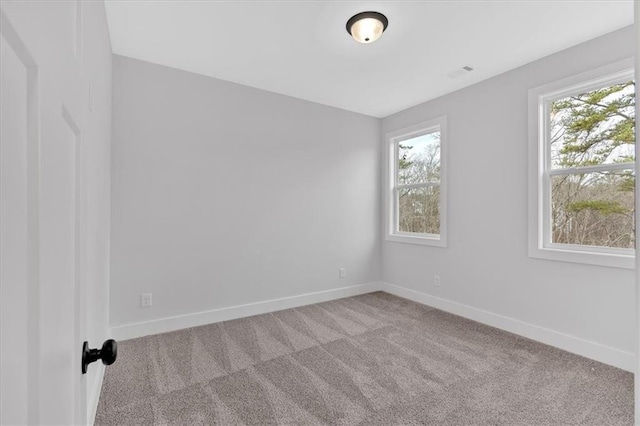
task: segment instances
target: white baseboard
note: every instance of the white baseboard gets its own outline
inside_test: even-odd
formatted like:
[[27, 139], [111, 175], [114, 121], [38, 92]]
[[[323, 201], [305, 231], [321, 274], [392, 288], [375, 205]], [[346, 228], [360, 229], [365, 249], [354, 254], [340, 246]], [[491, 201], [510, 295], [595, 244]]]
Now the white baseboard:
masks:
[[549, 345], [631, 372], [635, 372], [635, 354], [563, 333], [490, 312], [470, 306], [388, 283], [382, 283], [381, 290], [394, 295], [401, 297], [451, 313]]
[[97, 372], [96, 379], [90, 391], [89, 398], [87, 402], [87, 409], [88, 415], [87, 424], [93, 426], [95, 422], [101, 391], [103, 381], [105, 372], [105, 366], [101, 363], [95, 363], [94, 365], [98, 368]]
[[[635, 354], [553, 330], [456, 302], [388, 283], [373, 282], [365, 284], [282, 298], [236, 306], [136, 323], [114, 326], [111, 330], [114, 339], [124, 340], [235, 319], [358, 295], [378, 291], [383, 291], [494, 327], [598, 361], [631, 372], [635, 372]], [[90, 401], [94, 419], [100, 390], [98, 387], [95, 401]], [[101, 383], [105, 368], [101, 366], [99, 383]]]
[[282, 298], [200, 312], [170, 317], [149, 321], [115, 326], [111, 328], [113, 339], [124, 340], [198, 326], [272, 312], [322, 302], [368, 293], [381, 290], [381, 282], [372, 282], [364, 284]]

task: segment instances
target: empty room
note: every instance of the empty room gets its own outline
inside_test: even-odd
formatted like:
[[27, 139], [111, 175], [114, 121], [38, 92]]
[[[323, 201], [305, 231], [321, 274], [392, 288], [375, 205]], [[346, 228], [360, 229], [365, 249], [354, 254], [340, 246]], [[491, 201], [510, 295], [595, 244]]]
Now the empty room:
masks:
[[0, 425], [596, 425], [640, 425], [638, 365], [640, 277], [635, 266], [638, 213], [636, 92], [640, 6], [635, 0], [464, 0], [432, 1], [0, 0]]

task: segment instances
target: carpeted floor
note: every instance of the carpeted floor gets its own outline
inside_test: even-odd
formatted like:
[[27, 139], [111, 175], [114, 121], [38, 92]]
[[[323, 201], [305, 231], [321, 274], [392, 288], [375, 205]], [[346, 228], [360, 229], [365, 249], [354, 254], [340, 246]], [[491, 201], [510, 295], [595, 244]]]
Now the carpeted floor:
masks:
[[121, 342], [117, 362], [106, 370], [96, 421], [97, 425], [173, 424], [180, 425], [217, 424], [225, 425], [248, 424], [479, 425], [633, 425], [633, 374], [381, 292]]

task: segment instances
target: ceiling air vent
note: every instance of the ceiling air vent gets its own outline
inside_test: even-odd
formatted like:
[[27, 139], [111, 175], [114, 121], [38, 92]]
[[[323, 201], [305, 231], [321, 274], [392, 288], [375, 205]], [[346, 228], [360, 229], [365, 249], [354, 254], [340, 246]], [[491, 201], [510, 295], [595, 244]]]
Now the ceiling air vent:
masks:
[[457, 78], [466, 74], [474, 70], [475, 69], [469, 66], [463, 66], [462, 68], [448, 73], [447, 72], [446, 76], [453, 79], [453, 78]]

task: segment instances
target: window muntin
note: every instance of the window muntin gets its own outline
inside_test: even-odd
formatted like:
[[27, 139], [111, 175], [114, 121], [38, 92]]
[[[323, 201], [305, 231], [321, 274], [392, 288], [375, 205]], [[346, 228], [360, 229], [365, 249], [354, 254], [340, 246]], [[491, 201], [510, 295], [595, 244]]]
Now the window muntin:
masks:
[[438, 119], [416, 125], [387, 135], [390, 151], [390, 191], [388, 199], [389, 214], [387, 240], [442, 246], [446, 244], [444, 232], [446, 208], [444, 193], [444, 176], [445, 118]]
[[530, 235], [530, 256], [612, 266], [633, 267], [635, 239], [635, 87], [632, 70], [628, 61], [612, 65], [530, 91], [530, 107], [537, 111], [534, 126], [538, 157], [536, 183], [531, 200], [537, 203], [535, 229]]

